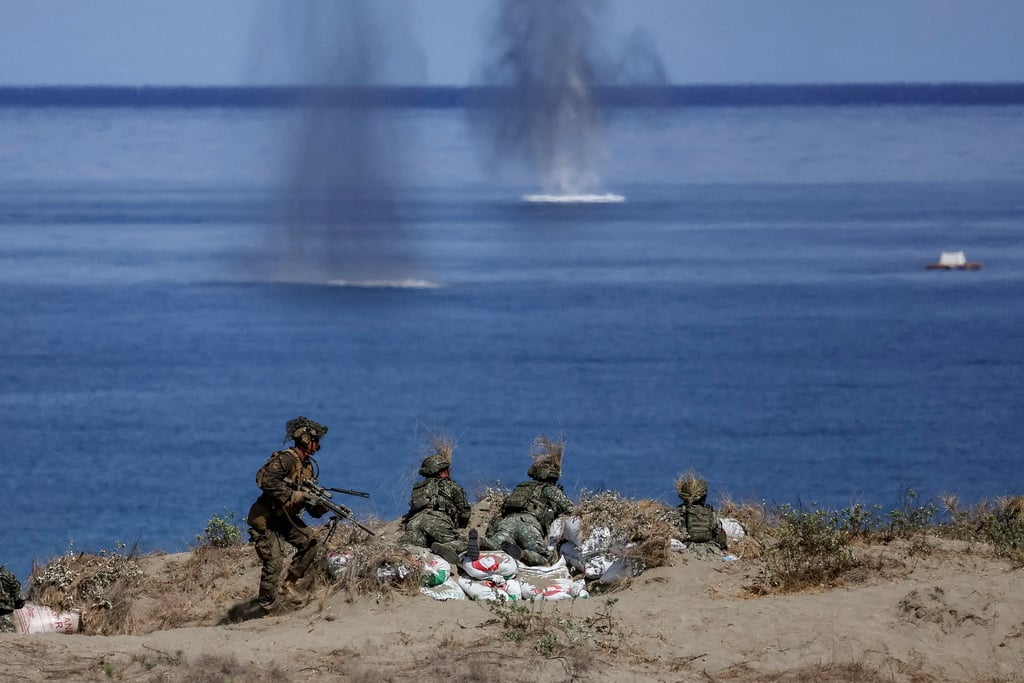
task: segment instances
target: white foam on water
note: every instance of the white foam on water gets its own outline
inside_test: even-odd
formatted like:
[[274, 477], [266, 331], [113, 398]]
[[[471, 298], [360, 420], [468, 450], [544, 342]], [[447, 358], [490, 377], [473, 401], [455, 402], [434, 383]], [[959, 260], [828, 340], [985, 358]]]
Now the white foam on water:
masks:
[[379, 288], [402, 289], [432, 289], [439, 288], [443, 285], [431, 281], [415, 279], [383, 280], [354, 280], [334, 279], [327, 282], [328, 286], [362, 288]]
[[522, 199], [527, 202], [542, 203], [620, 203], [625, 201], [625, 197], [621, 195], [610, 193], [603, 194], [531, 194], [523, 195]]

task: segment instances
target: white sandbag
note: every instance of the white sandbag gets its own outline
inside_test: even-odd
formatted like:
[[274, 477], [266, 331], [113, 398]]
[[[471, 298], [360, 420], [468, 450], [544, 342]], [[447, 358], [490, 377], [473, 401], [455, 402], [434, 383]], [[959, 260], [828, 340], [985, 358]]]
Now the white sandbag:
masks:
[[728, 538], [741, 538], [746, 536], [746, 532], [742, 524], [738, 520], [731, 518], [720, 518], [723, 528]]
[[618, 557], [596, 578], [600, 583], [611, 584], [627, 579], [638, 573], [634, 569], [634, 563], [628, 559], [623, 557]]
[[425, 595], [435, 600], [441, 601], [456, 600], [463, 600], [467, 597], [465, 593], [454, 578], [450, 577], [442, 583], [434, 586], [421, 586], [419, 590]]
[[484, 551], [474, 560], [470, 560], [467, 556], [463, 555], [461, 560], [460, 567], [469, 577], [477, 579], [485, 579], [497, 575], [507, 579], [515, 577], [519, 569], [517, 561], [508, 554], [501, 551]]
[[[549, 527], [547, 538], [547, 540], [549, 547], [556, 547], [564, 537], [564, 529], [567, 518], [559, 517], [553, 521]], [[580, 518], [573, 518], [578, 520]]]
[[57, 633], [72, 634], [79, 631], [81, 620], [81, 612], [75, 609], [58, 613], [49, 607], [27, 603], [22, 608], [14, 610], [12, 615], [16, 632], [28, 634], [35, 633]]
[[552, 578], [541, 586], [534, 586], [528, 582], [522, 581], [522, 599], [527, 600], [537, 600], [554, 601], [578, 598], [587, 598], [590, 594], [585, 590], [585, 581], [565, 578]]
[[423, 581], [428, 587], [441, 585], [452, 576], [452, 571], [451, 564], [443, 558], [430, 552], [426, 552], [419, 555], [417, 559], [422, 569]]
[[571, 577], [566, 560], [564, 556], [550, 566], [543, 567], [523, 566], [516, 577], [521, 585], [523, 600], [556, 600], [577, 597], [588, 597], [584, 579], [574, 581]]
[[457, 577], [458, 584], [467, 596], [474, 600], [493, 601], [497, 600], [510, 601], [518, 600], [522, 596], [523, 588], [518, 580], [507, 580], [496, 574], [490, 579], [473, 579], [462, 576]]
[[613, 563], [613, 558], [603, 554], [593, 554], [589, 556], [584, 555], [576, 544], [570, 541], [564, 541], [558, 550], [568, 566], [590, 579], [595, 579], [601, 576]]
[[669, 541], [669, 550], [676, 552], [683, 552], [687, 550], [687, 545], [680, 540], [672, 537]]
[[583, 544], [582, 529], [582, 521], [580, 517], [576, 516], [571, 516], [556, 520], [552, 525], [559, 524], [559, 535], [562, 540], [571, 542], [577, 546]]

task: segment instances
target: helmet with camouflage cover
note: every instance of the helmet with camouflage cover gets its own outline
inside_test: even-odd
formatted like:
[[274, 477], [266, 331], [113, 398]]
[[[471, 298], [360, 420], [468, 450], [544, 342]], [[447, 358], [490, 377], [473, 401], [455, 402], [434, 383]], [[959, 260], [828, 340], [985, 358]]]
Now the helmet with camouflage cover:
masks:
[[328, 432], [328, 427], [303, 416], [300, 416], [286, 422], [286, 434], [285, 441], [292, 440], [299, 442], [307, 443], [312, 440], [318, 441]]
[[695, 503], [703, 500], [707, 496], [708, 490], [707, 480], [699, 477], [695, 471], [691, 470], [677, 478], [676, 483], [676, 487], [680, 498], [689, 504]]
[[544, 434], [535, 438], [532, 445], [530, 454], [533, 459], [533, 463], [527, 471], [527, 475], [532, 479], [539, 481], [553, 483], [557, 481], [561, 473], [561, 463], [564, 452], [565, 442], [563, 438], [553, 440]]
[[420, 475], [426, 477], [433, 477], [450, 468], [454, 444], [452, 440], [442, 434], [438, 434], [433, 437], [431, 441], [431, 452], [422, 462], [419, 471]]

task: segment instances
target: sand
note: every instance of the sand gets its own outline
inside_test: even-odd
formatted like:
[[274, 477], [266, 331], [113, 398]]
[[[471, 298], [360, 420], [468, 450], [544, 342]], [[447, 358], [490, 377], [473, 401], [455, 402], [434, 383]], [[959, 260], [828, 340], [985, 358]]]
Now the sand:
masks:
[[[211, 681], [285, 680], [392, 681], [436, 680], [575, 681], [1024, 681], [1024, 596], [1021, 569], [993, 556], [986, 548], [929, 537], [925, 544], [903, 542], [856, 548], [866, 565], [840, 586], [795, 594], [758, 596], [749, 590], [762, 567], [760, 559], [704, 560], [685, 553], [672, 553], [670, 565], [648, 570], [617, 590], [574, 601], [535, 603], [516, 614], [472, 600], [438, 602], [416, 592], [351, 595], [324, 590], [304, 606], [284, 614], [227, 625], [216, 623], [240, 597], [255, 594], [259, 568], [250, 547], [237, 548], [227, 575], [184, 588], [179, 577], [191, 553], [149, 556], [140, 560], [147, 574], [177, 586], [177, 593], [149, 594], [135, 608], [152, 613], [187, 608], [198, 615], [180, 626], [137, 635], [0, 634], [0, 681], [51, 680]], [[508, 629], [511, 617], [531, 619], [526, 632]]]

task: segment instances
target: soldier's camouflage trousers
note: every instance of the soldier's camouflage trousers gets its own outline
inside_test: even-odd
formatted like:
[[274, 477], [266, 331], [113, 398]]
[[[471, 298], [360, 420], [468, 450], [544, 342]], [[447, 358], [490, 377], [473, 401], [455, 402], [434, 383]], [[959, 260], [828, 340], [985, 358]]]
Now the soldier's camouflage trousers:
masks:
[[522, 550], [521, 562], [533, 566], [542, 566], [550, 564], [554, 557], [547, 544], [540, 522], [530, 514], [521, 512], [495, 520], [489, 525], [485, 536], [480, 543], [482, 550], [501, 550], [502, 544], [511, 543], [519, 546]]
[[457, 530], [449, 517], [442, 513], [431, 510], [424, 510], [415, 514], [406, 522], [405, 531], [399, 542], [428, 549], [435, 541], [450, 548], [457, 554], [461, 554], [466, 550], [467, 542]]
[[282, 515], [269, 517], [265, 530], [250, 527], [249, 532], [257, 554], [262, 562], [258, 603], [269, 610], [277, 600], [280, 576], [283, 570], [286, 556], [286, 543], [292, 545], [296, 550], [288, 569], [286, 580], [294, 582], [302, 578], [317, 555], [320, 543], [316, 533], [301, 520]]

